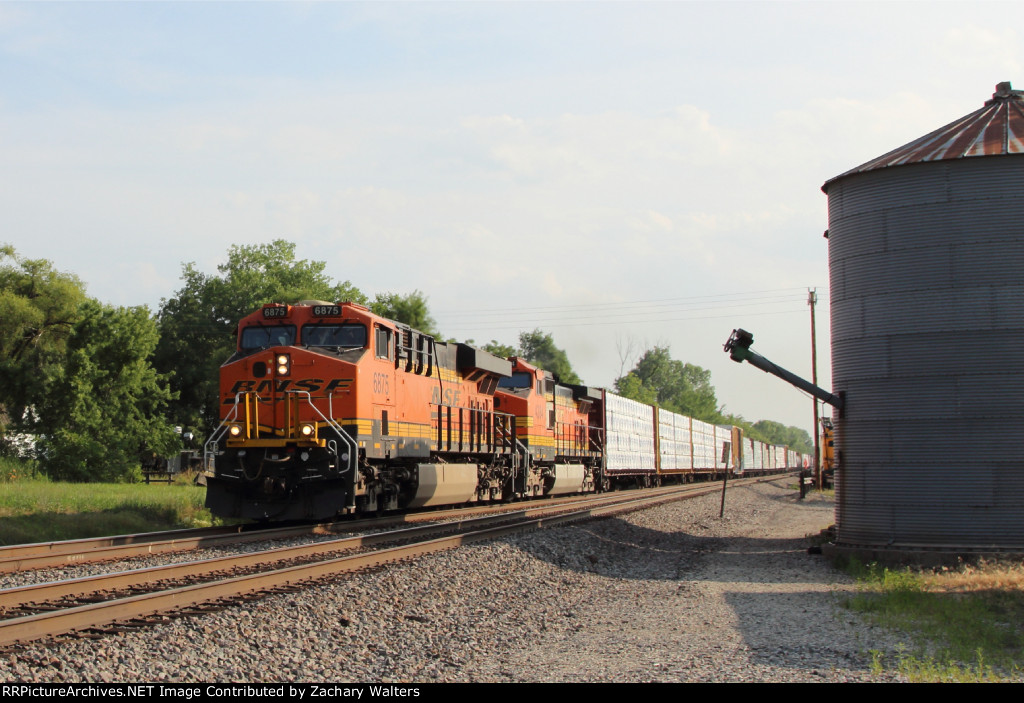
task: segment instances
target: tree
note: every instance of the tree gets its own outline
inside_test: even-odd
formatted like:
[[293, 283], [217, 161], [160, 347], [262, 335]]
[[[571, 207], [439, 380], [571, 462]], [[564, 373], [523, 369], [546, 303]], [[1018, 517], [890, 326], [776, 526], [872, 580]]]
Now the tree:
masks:
[[441, 336], [436, 327], [436, 322], [432, 317], [429, 312], [426, 296], [416, 289], [410, 294], [403, 296], [393, 293], [379, 293], [369, 307], [377, 315], [406, 324], [439, 340]]
[[631, 372], [615, 381], [616, 390], [622, 395], [645, 403], [656, 404], [668, 410], [708, 422], [718, 422], [722, 418], [709, 371], [698, 366], [672, 359], [668, 348], [657, 346], [644, 353]]
[[539, 328], [531, 332], [524, 332], [519, 335], [519, 355], [531, 364], [551, 372], [561, 383], [576, 384], [583, 383], [573, 370], [565, 352], [555, 346], [551, 334], [543, 333]]
[[[484, 350], [502, 359], [507, 359], [517, 355], [517, 351], [515, 347], [497, 342], [498, 341], [492, 339], [491, 341], [481, 347]], [[473, 344], [473, 342], [469, 340], [468, 344]]]
[[105, 481], [133, 480], [138, 474], [141, 455], [149, 450], [165, 456], [178, 446], [177, 434], [164, 417], [171, 395], [165, 379], [152, 368], [150, 359], [158, 340], [157, 325], [145, 307], [115, 308], [89, 299], [80, 307], [79, 317], [67, 342], [67, 360], [49, 386], [47, 397], [36, 407], [40, 426], [46, 430], [40, 442], [41, 469], [53, 479], [76, 481], [98, 480]]
[[778, 422], [767, 420], [762, 420], [753, 424], [753, 429], [766, 443], [786, 445], [791, 449], [802, 453], [813, 454], [813, 439], [804, 429], [794, 426], [786, 426]]
[[648, 405], [659, 405], [657, 389], [651, 386], [645, 385], [643, 380], [636, 374], [631, 372], [625, 376], [618, 379], [615, 383], [618, 394]]
[[295, 244], [280, 239], [264, 245], [234, 245], [229, 249], [227, 261], [218, 267], [219, 275], [207, 275], [198, 271], [194, 263], [184, 264], [182, 276], [183, 285], [172, 298], [163, 300], [158, 316], [160, 333], [155, 362], [159, 372], [171, 374], [171, 389], [180, 396], [172, 404], [172, 414], [178, 424], [208, 433], [218, 422], [218, 368], [236, 349], [235, 335], [238, 321], [264, 304], [272, 302], [294, 303], [304, 299], [319, 299], [333, 302], [348, 301], [366, 304], [366, 296], [348, 282], [334, 283], [324, 272], [326, 262], [295, 259]]
[[787, 427], [778, 422], [763, 420], [752, 424], [741, 416], [724, 413], [724, 408], [719, 407], [709, 371], [695, 365], [672, 359], [667, 347], [656, 346], [644, 353], [632, 371], [615, 381], [615, 388], [620, 395], [710, 423], [734, 425], [742, 428], [747, 437], [771, 444], [782, 444], [802, 453], [813, 453], [813, 443], [807, 432], [797, 427]]
[[6, 447], [4, 440], [7, 431], [34, 431], [32, 413], [27, 410], [47, 396], [46, 383], [64, 363], [67, 341], [79, 316], [79, 306], [85, 299], [84, 286], [76, 276], [56, 271], [50, 261], [25, 259], [17, 256], [12, 245], [2, 245], [0, 251], [0, 311], [0, 448]]

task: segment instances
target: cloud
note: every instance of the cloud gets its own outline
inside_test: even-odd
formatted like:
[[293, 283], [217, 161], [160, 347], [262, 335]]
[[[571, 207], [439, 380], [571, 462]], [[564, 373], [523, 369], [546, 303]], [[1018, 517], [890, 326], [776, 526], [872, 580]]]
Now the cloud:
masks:
[[983, 27], [973, 24], [966, 24], [949, 28], [937, 43], [935, 54], [948, 62], [951, 57], [956, 57], [956, 63], [964, 70], [972, 71], [979, 68], [988, 71], [996, 69], [1003, 71], [1006, 77], [1020, 76], [1022, 67], [1019, 32], [1013, 28], [1013, 24], [1002, 24], [999, 28]]

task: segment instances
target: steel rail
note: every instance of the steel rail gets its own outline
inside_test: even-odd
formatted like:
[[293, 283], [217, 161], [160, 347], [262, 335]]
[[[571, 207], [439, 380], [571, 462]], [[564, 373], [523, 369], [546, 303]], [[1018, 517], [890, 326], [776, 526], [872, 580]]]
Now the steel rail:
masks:
[[[506, 524], [396, 547], [246, 575], [108, 601], [8, 619], [0, 622], [0, 646], [6, 646], [83, 629], [94, 628], [122, 621], [149, 617], [158, 613], [195, 606], [227, 598], [284, 587], [334, 574], [361, 569], [458, 547], [462, 545], [523, 531], [645, 508], [686, 497], [694, 497], [713, 491], [714, 487], [704, 487], [694, 490], [691, 485], [690, 490], [682, 489], [653, 496], [625, 496], [611, 504], [566, 511], [565, 506], [530, 509], [524, 512], [562, 511], [554, 516], [524, 517], [516, 523], [509, 523], [506, 516], [491, 516], [479, 520], [495, 520], [506, 517]], [[747, 479], [754, 483], [760, 479]]]
[[[452, 515], [490, 513], [515, 509], [511, 504], [489, 505], [406, 514], [399, 516], [273, 528], [254, 528], [250, 525], [210, 528], [200, 528], [28, 544], [0, 547], [0, 573], [11, 573], [181, 551], [260, 541], [289, 538], [314, 534], [327, 534], [393, 525], [445, 519]], [[579, 500], [579, 495], [549, 499], [544, 505], [557, 504]]]
[[[335, 539], [311, 544], [268, 549], [254, 552], [83, 577], [0, 590], [0, 613], [54, 601], [105, 592], [145, 587], [150, 584], [188, 578], [198, 578], [228, 571], [315, 557], [407, 539], [415, 539], [439, 533], [481, 528], [491, 524], [530, 517], [572, 508], [577, 505], [617, 504], [636, 495], [615, 494], [554, 505], [537, 506], [481, 517], [464, 517], [460, 520], [423, 525], [385, 532]], [[671, 499], [690, 497], [717, 490], [717, 488], [689, 486], [644, 497], [652, 499], [667, 495]]]
[[[83, 540], [83, 549], [75, 551], [75, 541], [55, 543], [54, 552], [11, 556], [0, 559], [0, 573], [9, 573], [142, 556], [249, 542], [282, 539], [325, 531], [325, 525], [306, 526], [257, 530], [239, 531], [237, 527], [220, 532], [184, 536], [161, 540], [107, 544], [102, 543], [113, 538], [101, 538], [94, 540]], [[147, 533], [155, 535], [167, 533]]]
[[38, 555], [76, 553], [96, 549], [123, 545], [148, 543], [167, 540], [199, 538], [241, 532], [241, 526], [226, 526], [222, 527], [192, 528], [175, 530], [67, 540], [0, 546], [0, 560], [5, 560]]

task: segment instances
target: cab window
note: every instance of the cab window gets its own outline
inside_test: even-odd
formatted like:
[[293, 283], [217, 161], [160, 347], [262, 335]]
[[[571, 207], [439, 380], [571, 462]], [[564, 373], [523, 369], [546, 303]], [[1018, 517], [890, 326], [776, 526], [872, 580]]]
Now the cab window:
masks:
[[343, 325], [305, 325], [302, 329], [302, 344], [311, 347], [349, 348], [362, 348], [366, 346], [367, 337], [366, 326], [359, 324], [345, 324]]
[[391, 359], [391, 346], [392, 330], [382, 327], [375, 328], [375, 341], [376, 357], [383, 359]]
[[532, 379], [530, 374], [523, 372], [515, 372], [509, 377], [504, 377], [498, 380], [498, 387], [503, 388], [524, 388], [529, 389], [532, 385]]
[[275, 325], [271, 326], [252, 326], [242, 329], [239, 345], [241, 351], [249, 353], [276, 346], [291, 346], [295, 344], [296, 334], [296, 327], [292, 325]]

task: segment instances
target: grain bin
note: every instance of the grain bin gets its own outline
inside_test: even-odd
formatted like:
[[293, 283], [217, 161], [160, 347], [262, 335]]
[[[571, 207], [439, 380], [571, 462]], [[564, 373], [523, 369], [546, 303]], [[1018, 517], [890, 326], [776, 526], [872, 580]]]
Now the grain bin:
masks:
[[822, 188], [828, 197], [833, 392], [845, 393], [845, 412], [835, 418], [840, 471], [837, 481], [837, 545], [882, 553], [920, 550], [950, 553], [1024, 551], [1024, 141], [1024, 93], [1003, 82], [982, 108], [913, 142], [827, 181]]

